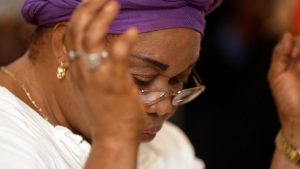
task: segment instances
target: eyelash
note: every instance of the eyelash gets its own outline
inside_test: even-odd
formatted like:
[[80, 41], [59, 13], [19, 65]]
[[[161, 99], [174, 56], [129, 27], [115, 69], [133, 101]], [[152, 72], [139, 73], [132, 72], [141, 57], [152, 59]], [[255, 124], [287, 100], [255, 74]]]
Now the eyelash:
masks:
[[140, 87], [146, 87], [150, 85], [152, 81], [152, 79], [150, 80], [142, 80], [138, 78], [133, 76], [133, 79], [135, 84]]
[[[153, 78], [149, 80], [142, 80], [134, 76], [133, 77], [134, 82], [139, 88], [148, 87], [153, 82], [154, 78]], [[170, 85], [173, 86], [177, 85], [184, 86], [182, 85], [186, 84], [187, 80], [182, 80], [178, 78], [175, 78], [175, 77], [170, 80]]]

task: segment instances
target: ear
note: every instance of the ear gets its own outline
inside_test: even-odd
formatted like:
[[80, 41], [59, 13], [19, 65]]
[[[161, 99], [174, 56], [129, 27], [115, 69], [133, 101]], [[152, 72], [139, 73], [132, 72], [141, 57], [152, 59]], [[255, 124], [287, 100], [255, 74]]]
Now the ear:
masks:
[[65, 42], [65, 36], [67, 28], [67, 23], [57, 23], [52, 30], [51, 35], [52, 33], [51, 44], [53, 53], [55, 56], [57, 60], [58, 65], [59, 64], [62, 62], [63, 62], [66, 67], [66, 69], [69, 65], [69, 61], [67, 49]]

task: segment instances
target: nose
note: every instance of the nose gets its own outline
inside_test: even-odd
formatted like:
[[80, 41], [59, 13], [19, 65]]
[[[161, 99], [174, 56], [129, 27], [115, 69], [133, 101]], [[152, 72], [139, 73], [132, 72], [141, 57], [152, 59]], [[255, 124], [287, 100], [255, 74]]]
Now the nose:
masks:
[[149, 105], [149, 110], [146, 112], [150, 112], [151, 114], [155, 113], [158, 116], [164, 116], [168, 118], [173, 115], [176, 109], [176, 107], [172, 105], [172, 97], [167, 97], [165, 98], [159, 102], [150, 106]]

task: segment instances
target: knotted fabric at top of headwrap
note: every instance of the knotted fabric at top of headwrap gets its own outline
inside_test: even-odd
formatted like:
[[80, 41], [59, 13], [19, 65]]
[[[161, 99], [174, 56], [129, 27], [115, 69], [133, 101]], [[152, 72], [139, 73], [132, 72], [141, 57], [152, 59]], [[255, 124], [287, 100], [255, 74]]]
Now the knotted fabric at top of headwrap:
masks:
[[[222, 0], [118, 0], [121, 6], [120, 12], [117, 18], [113, 22], [108, 33], [116, 34], [120, 34], [124, 32], [129, 28], [133, 26], [137, 27], [142, 32], [148, 32], [170, 28], [191, 28], [203, 34], [205, 26], [205, 16], [220, 5]], [[22, 10], [22, 14], [26, 21], [30, 23], [42, 26], [50, 27], [60, 22], [69, 20], [75, 8], [79, 5], [81, 0], [25, 0]]]

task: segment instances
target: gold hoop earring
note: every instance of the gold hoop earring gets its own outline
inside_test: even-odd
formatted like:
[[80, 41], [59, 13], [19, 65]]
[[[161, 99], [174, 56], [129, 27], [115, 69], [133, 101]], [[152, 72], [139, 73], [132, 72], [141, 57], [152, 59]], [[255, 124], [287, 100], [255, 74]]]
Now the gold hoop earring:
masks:
[[66, 67], [65, 69], [64, 64], [65, 63], [61, 62], [57, 69], [57, 78], [60, 80], [64, 78], [66, 74]]

